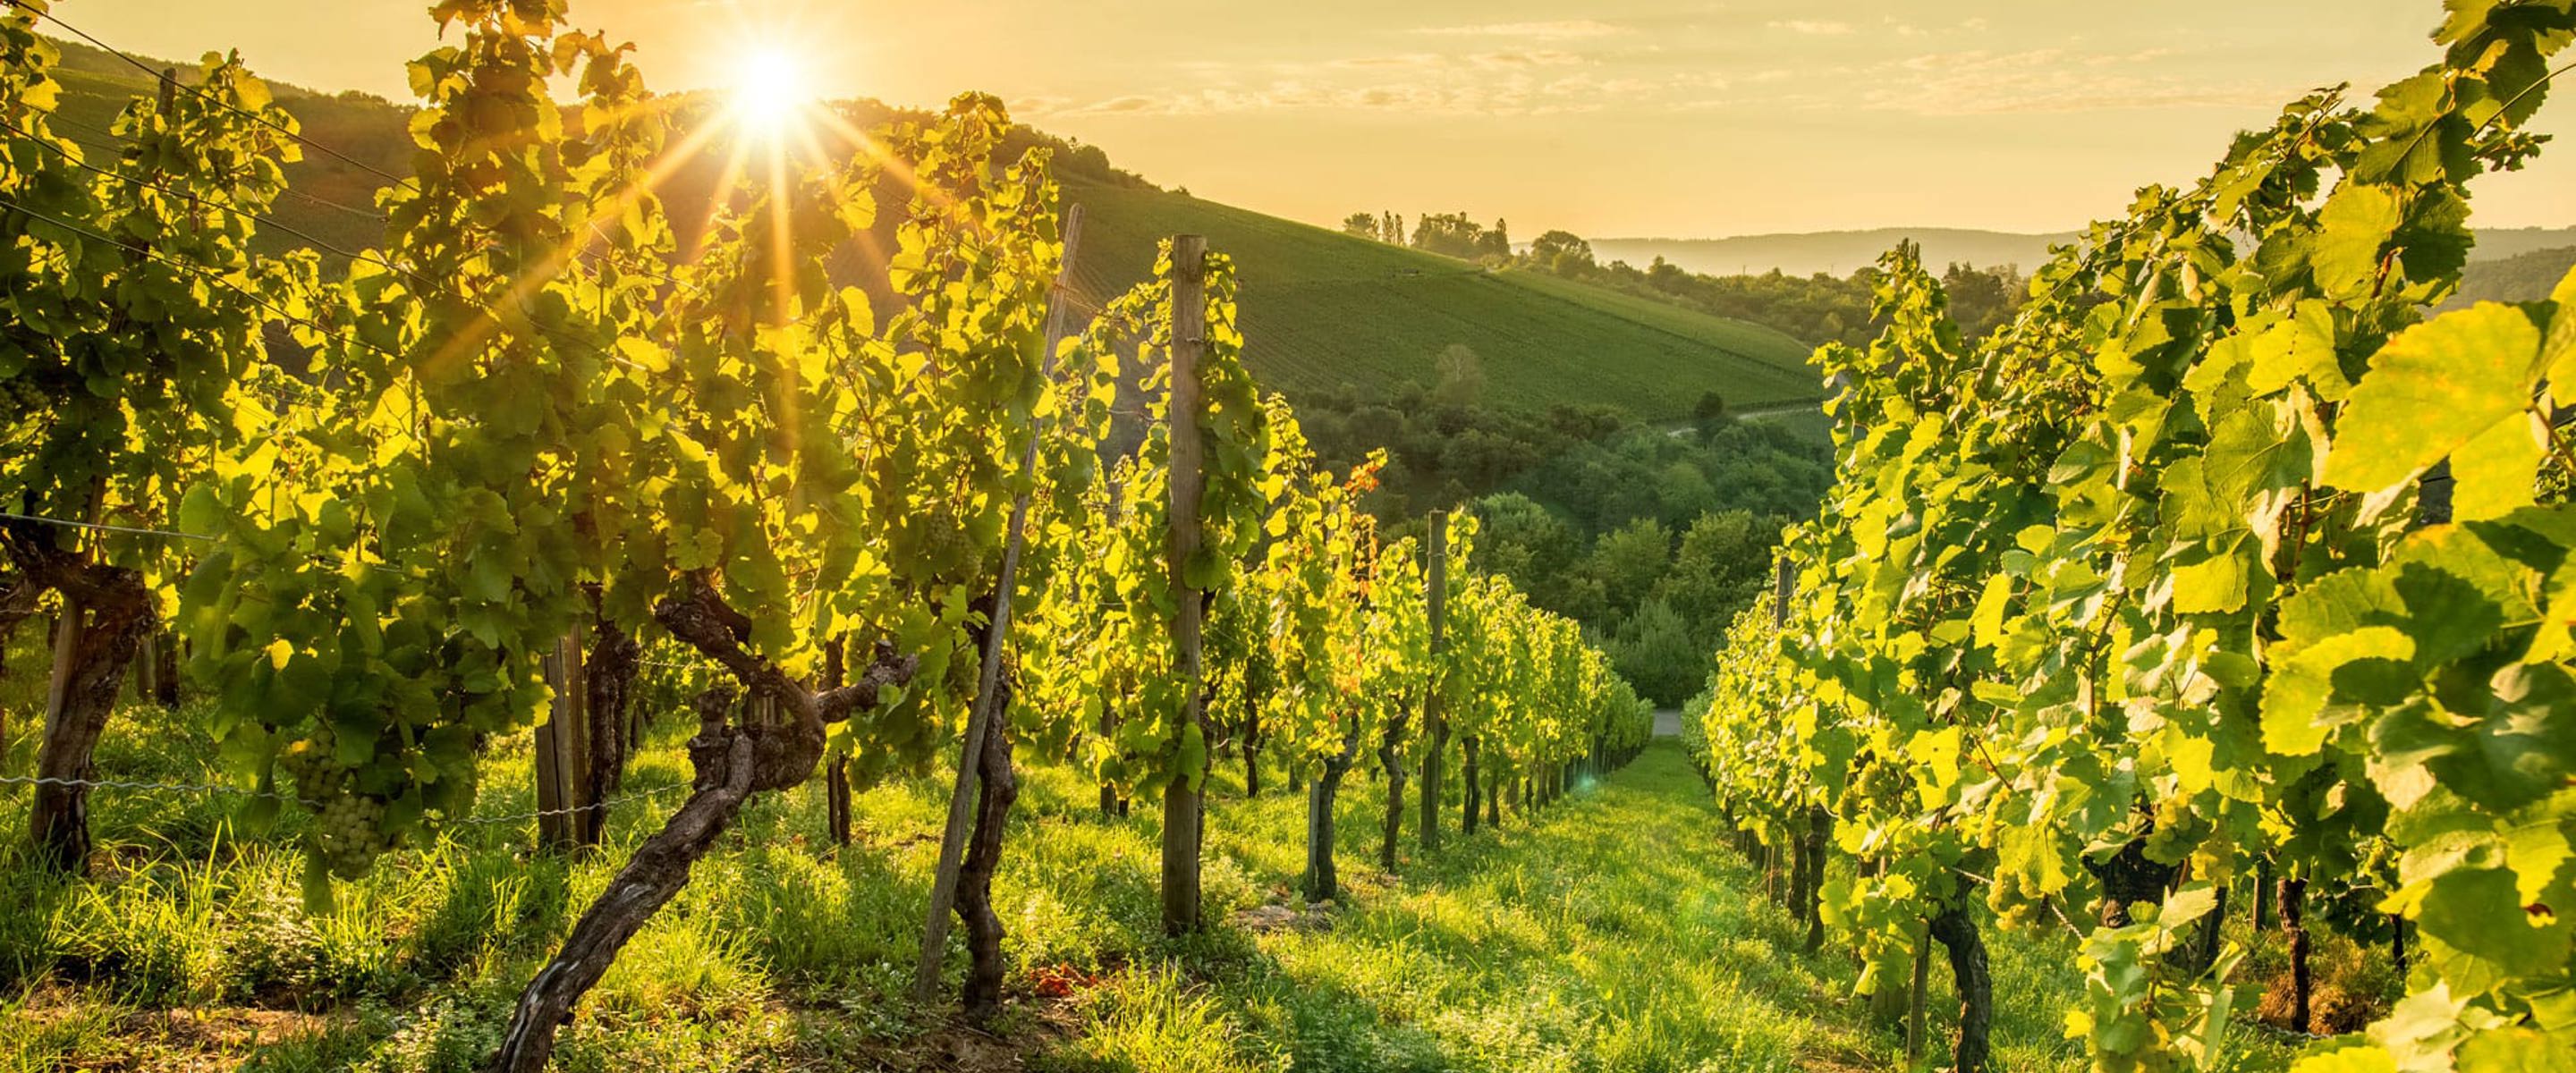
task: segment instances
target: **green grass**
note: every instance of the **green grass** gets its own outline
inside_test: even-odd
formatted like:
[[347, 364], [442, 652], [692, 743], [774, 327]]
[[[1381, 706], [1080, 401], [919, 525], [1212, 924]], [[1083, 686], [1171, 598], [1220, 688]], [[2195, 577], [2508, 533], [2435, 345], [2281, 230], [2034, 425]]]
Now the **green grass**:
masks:
[[[1867, 1022], [1845, 956], [1801, 957], [1791, 919], [1762, 896], [1759, 869], [1728, 847], [1706, 793], [1673, 747], [1661, 744], [1600, 784], [1579, 787], [1558, 806], [1423, 855], [1410, 838], [1396, 874], [1375, 865], [1384, 783], [1354, 774], [1339, 814], [1345, 892], [1324, 930], [1244, 931], [1231, 918], [1261, 902], [1298, 906], [1303, 797], [1275, 792], [1246, 801], [1231, 762], [1214, 777], [1205, 890], [1214, 930], [1179, 942], [1160, 935], [1155, 897], [1157, 808], [1105, 820], [1080, 775], [1029, 757], [995, 896], [1009, 932], [1009, 1006], [994, 1036], [966, 1031], [905, 998], [947, 791], [942, 777], [899, 780], [857, 796], [854, 846], [829, 846], [818, 786], [763, 798], [675, 901], [639, 934], [563, 1035], [560, 1069], [958, 1069], [957, 1048], [982, 1048], [1051, 1071], [1683, 1071], [1895, 1068], [1903, 1063], [1895, 1029]], [[265, 831], [242, 824], [230, 797], [105, 791], [95, 799], [103, 865], [90, 881], [57, 881], [23, 862], [24, 790], [0, 797], [0, 1070], [212, 1066], [268, 1070], [466, 1071], [495, 1045], [514, 995], [660, 814], [629, 806], [613, 817], [608, 853], [573, 859], [533, 853], [521, 825], [466, 827], [438, 845], [395, 853], [317, 916], [300, 906], [294, 815]], [[2081, 1069], [2058, 1018], [2082, 987], [2063, 941], [1994, 934], [1999, 1070]], [[202, 706], [173, 713], [129, 705], [111, 728], [98, 763], [107, 777], [196, 782], [214, 773]], [[476, 812], [488, 818], [528, 808], [530, 751], [524, 735], [494, 743]], [[663, 720], [628, 779], [636, 790], [680, 783], [682, 721]], [[41, 662], [23, 630], [0, 701], [22, 712]], [[31, 721], [14, 718], [4, 772], [22, 774], [33, 760]], [[1060, 999], [1040, 994], [1040, 976], [1068, 972], [1093, 981]], [[1934, 1021], [1956, 1006], [1936, 958]], [[2241, 1068], [2278, 1067], [2277, 1051], [2257, 1051]]]
[[1804, 364], [1810, 348], [1776, 331], [1535, 273], [1484, 270], [1474, 265], [1172, 193], [1068, 183], [1064, 201], [1086, 208], [1079, 274], [1084, 290], [1095, 298], [1114, 295], [1150, 272], [1156, 241], [1173, 233], [1203, 233], [1212, 249], [1233, 256], [1241, 278], [1240, 310], [1248, 363], [1263, 382], [1290, 395], [1347, 385], [1382, 392], [1406, 381], [1436, 383], [1435, 360], [1446, 347], [1463, 344], [1480, 356], [1489, 404], [1538, 410], [1557, 403], [1609, 405], [1651, 421], [1685, 416], [1704, 392], [1715, 391], [1739, 408], [1819, 396], [1817, 378]]

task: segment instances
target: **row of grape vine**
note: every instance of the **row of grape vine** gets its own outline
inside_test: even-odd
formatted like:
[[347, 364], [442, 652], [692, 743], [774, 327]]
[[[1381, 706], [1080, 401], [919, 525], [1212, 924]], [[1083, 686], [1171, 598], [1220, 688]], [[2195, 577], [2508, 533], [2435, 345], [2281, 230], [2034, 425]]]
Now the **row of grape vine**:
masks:
[[2468, 253], [2472, 180], [2525, 164], [2543, 141], [2528, 130], [2576, 28], [2570, 0], [2453, 1], [2436, 36], [2443, 58], [2359, 106], [2330, 90], [2297, 101], [2270, 128], [2242, 135], [2211, 177], [2188, 189], [2152, 187], [2036, 274], [2028, 307], [1984, 343], [1965, 344], [1913, 249], [1890, 255], [1876, 303], [1887, 328], [1869, 348], [1827, 347], [1818, 358], [1836, 385], [1837, 481], [1816, 518], [1787, 535], [1793, 597], [1736, 623], [1686, 735], [1725, 808], [1750, 841], [1819, 860], [1800, 907], [1862, 959], [1861, 992], [1898, 990], [1926, 939], [1946, 948], [1964, 1002], [1952, 1060], [1963, 1071], [1987, 1064], [1985, 924], [2070, 934], [2087, 986], [2065, 1020], [2100, 1069], [2212, 1069], [2233, 1054], [2245, 952], [2223, 936], [2233, 888], [2276, 895], [2292, 964], [2292, 1025], [2308, 1029], [2310, 902], [2362, 907], [2342, 921], [2357, 937], [2420, 941], [2402, 1000], [2366, 1032], [2313, 1042], [2298, 1071], [2559, 1069], [2576, 1048], [2576, 662], [2569, 636], [2576, 458], [2558, 421], [2576, 395], [2576, 277], [2545, 302], [2426, 313], [2455, 293]]
[[[1006, 547], [1019, 549], [1002, 733], [976, 764], [986, 801], [958, 907], [970, 934], [969, 1007], [990, 1006], [999, 971], [988, 884], [1009, 802], [1011, 743], [1074, 758], [1115, 797], [1156, 794], [1195, 825], [1212, 757], [1230, 743], [1315, 785], [1310, 893], [1333, 896], [1333, 790], [1367, 745], [1390, 773], [1385, 863], [1395, 865], [1405, 775], [1460, 737], [1470, 818], [1481, 793], [1554, 797], [1572, 769], [1623, 760], [1648, 734], [1648, 710], [1569, 623], [1469, 569], [1473, 524], [1438, 526], [1439, 553], [1381, 538], [1357, 501], [1375, 470], [1320, 474], [1284, 401], [1262, 395], [1242, 364], [1231, 263], [1168, 243], [1155, 276], [1049, 352], [1063, 249], [1046, 153], [996, 160], [1011, 121], [993, 98], [963, 95], [932, 120], [895, 123], [852, 160], [742, 186], [685, 256], [653, 190], [661, 169], [712, 129], [685, 101], [650, 94], [624, 45], [570, 27], [564, 0], [444, 0], [431, 10], [447, 43], [411, 64], [413, 171], [378, 195], [387, 235], [335, 279], [312, 252], [258, 257], [250, 243], [307, 140], [235, 57], [215, 57], [119, 118], [120, 157], [94, 161], [49, 126], [60, 96], [46, 0], [7, 0], [0, 49], [0, 437], [0, 633], [49, 609], [61, 618], [63, 698], [48, 714], [32, 820], [38, 853], [71, 873], [90, 859], [85, 783], [127, 664], [165, 628], [184, 640], [190, 684], [209, 693], [228, 762], [256, 789], [318, 812], [307, 839], [309, 900], [471, 813], [488, 744], [557, 710], [548, 661], [585, 652], [592, 744], [612, 781], [632, 743], [625, 712], [645, 650], [694, 661], [691, 794], [618, 872], [520, 999], [495, 1068], [541, 1068], [561, 1022], [754, 797], [809, 783], [925, 774], [956, 745], [976, 695]], [[876, 223], [896, 211], [891, 310], [833, 282], [825, 261]], [[1102, 450], [1128, 364], [1143, 371], [1144, 447], [1106, 467]], [[1196, 840], [1166, 841], [1167, 927], [1196, 928]], [[1175, 624], [1206, 618], [1206, 667]], [[1425, 559], [1463, 567], [1442, 602]], [[1440, 713], [1434, 733], [1407, 732], [1427, 707]], [[890, 174], [910, 198], [878, 204]]]

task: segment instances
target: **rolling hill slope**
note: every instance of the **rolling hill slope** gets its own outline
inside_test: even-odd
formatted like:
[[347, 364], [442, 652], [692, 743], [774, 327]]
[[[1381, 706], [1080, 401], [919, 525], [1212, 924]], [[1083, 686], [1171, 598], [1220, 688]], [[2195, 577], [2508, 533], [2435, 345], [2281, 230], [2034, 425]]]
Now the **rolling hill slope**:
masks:
[[[1065, 178], [1065, 200], [1086, 204], [1091, 220], [1079, 258], [1081, 282], [1095, 301], [1114, 295], [1151, 272], [1155, 241], [1172, 233], [1199, 232], [1240, 266], [1247, 361], [1266, 386], [1296, 397], [1345, 385], [1388, 393], [1408, 381], [1433, 384], [1435, 360], [1450, 345], [1466, 345], [1481, 358], [1489, 404], [1540, 409], [1556, 403], [1608, 405], [1650, 421], [1680, 417], [1707, 391], [1739, 407], [1815, 397], [1821, 392], [1803, 363], [1810, 348], [1771, 330], [1545, 277], [1503, 273], [1130, 183], [1103, 181], [1115, 172], [1101, 166], [1099, 179]], [[313, 246], [332, 263], [382, 242], [382, 222], [369, 214], [383, 173], [408, 174], [410, 152], [404, 108], [361, 94], [332, 95], [279, 83], [272, 89], [314, 142], [365, 163], [364, 167], [314, 151], [288, 169], [291, 194], [277, 203], [258, 243], [269, 252]], [[119, 149], [109, 125], [130, 99], [154, 92], [153, 79], [117, 58], [76, 43], [63, 43], [61, 129], [94, 163], [112, 160]], [[684, 246], [704, 219], [720, 163], [705, 159], [678, 170], [661, 190]], [[837, 272], [886, 303], [881, 254], [891, 241], [841, 257]], [[871, 101], [846, 106], [868, 126], [892, 111]], [[895, 212], [879, 213], [881, 239], [890, 239]], [[1060, 153], [1059, 174], [1086, 168]], [[904, 192], [889, 185], [879, 196], [896, 205]]]
[[1292, 395], [1349, 384], [1364, 388], [1437, 380], [1434, 364], [1445, 347], [1464, 344], [1479, 356], [1492, 404], [1538, 408], [1554, 403], [1606, 403], [1651, 420], [1685, 415], [1703, 392], [1715, 391], [1736, 407], [1815, 397], [1821, 392], [1804, 362], [1810, 348], [1778, 332], [1534, 273], [1499, 271], [1149, 188], [1068, 183], [1064, 199], [1085, 205], [1087, 217], [1076, 275], [1092, 300], [1113, 296], [1149, 273], [1157, 239], [1173, 233], [1198, 233], [1237, 262], [1248, 361], [1265, 382]]

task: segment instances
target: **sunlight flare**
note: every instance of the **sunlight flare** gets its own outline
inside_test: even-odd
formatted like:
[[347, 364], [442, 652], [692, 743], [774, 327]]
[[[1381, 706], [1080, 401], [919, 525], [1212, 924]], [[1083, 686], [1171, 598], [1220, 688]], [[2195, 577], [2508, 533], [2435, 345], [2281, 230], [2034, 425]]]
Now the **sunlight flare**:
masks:
[[800, 57], [784, 49], [764, 48], [748, 51], [739, 59], [731, 88], [733, 121], [746, 136], [774, 142], [800, 131], [814, 95], [808, 73]]

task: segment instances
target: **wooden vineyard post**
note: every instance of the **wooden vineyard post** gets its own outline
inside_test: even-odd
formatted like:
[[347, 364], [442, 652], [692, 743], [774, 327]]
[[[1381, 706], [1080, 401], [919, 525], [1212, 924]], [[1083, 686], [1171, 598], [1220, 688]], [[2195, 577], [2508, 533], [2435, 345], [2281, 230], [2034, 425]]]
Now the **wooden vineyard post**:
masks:
[[[958, 896], [970, 826], [974, 823], [977, 792], [988, 749], [1008, 748], [996, 742], [1005, 732], [998, 709], [1002, 692], [1000, 673], [1009, 633], [1017, 571], [1024, 545], [1031, 494], [1025, 487], [1014, 496], [982, 650], [975, 695], [962, 738], [960, 759], [937, 863], [914, 986], [915, 999], [926, 1004], [937, 995], [950, 915]], [[1081, 205], [1070, 208], [1064, 222], [1065, 246], [1042, 340], [1041, 376], [1052, 380], [1054, 353], [1069, 330], [1071, 311], [1067, 298], [1082, 219]], [[1032, 427], [1020, 461], [1022, 473], [1036, 474], [1041, 430]], [[969, 1008], [977, 1004], [970, 992]]]
[[[1206, 736], [1201, 680], [1201, 594], [1187, 583], [1187, 565], [1200, 549], [1199, 506], [1204, 484], [1199, 362], [1205, 343], [1205, 239], [1198, 235], [1175, 235], [1171, 241], [1172, 277], [1169, 418], [1169, 530], [1166, 561], [1176, 603], [1171, 639], [1184, 684], [1186, 726]], [[1173, 779], [1166, 789], [1161, 848], [1161, 910], [1165, 932], [1176, 936], [1200, 929], [1201, 787], [1193, 775]]]
[[1906, 1031], [1906, 1054], [1909, 1067], [1919, 1062], [1922, 1056], [1925, 1033], [1926, 990], [1930, 957], [1930, 942], [1928, 935], [1916, 939], [1908, 1000]]
[[1424, 703], [1424, 755], [1420, 795], [1421, 839], [1425, 853], [1438, 849], [1441, 837], [1439, 820], [1444, 756], [1449, 734], [1441, 702], [1439, 669], [1445, 654], [1446, 544], [1448, 517], [1446, 510], [1433, 510], [1428, 517], [1427, 611], [1432, 672]]
[[578, 634], [567, 634], [541, 662], [543, 674], [554, 693], [547, 721], [536, 730], [536, 769], [539, 847], [549, 851], [563, 851], [597, 843], [597, 814], [590, 797], [588, 722], [584, 708], [588, 691], [582, 677], [583, 651]]

